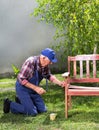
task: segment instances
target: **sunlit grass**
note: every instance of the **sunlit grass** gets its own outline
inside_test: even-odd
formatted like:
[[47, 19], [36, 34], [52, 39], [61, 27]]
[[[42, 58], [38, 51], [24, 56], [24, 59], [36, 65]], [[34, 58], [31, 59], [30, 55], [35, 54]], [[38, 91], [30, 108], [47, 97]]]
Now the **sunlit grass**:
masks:
[[2, 78], [1, 80], [0, 78], [0, 83], [5, 82], [15, 82], [16, 79], [12, 78]]
[[[47, 93], [43, 95], [43, 98], [47, 107], [48, 111], [46, 113], [40, 114], [35, 117], [28, 116], [20, 114], [16, 115], [12, 114], [13, 113], [4, 114], [2, 110], [3, 106], [3, 100], [5, 97], [9, 97], [12, 101], [14, 101], [15, 95], [15, 91], [0, 91], [0, 130], [98, 130], [99, 128], [99, 97], [73, 97], [72, 104], [72, 109], [69, 110], [69, 117], [70, 118], [66, 119], [65, 116], [64, 93], [64, 89], [58, 86], [51, 83], [48, 83], [48, 89]], [[13, 88], [14, 87], [14, 83], [13, 82], [13, 86], [11, 83], [12, 81], [15, 82], [15, 80], [11, 79], [2, 79], [2, 82], [5, 82], [5, 88], [8, 88], [8, 86]], [[56, 120], [54, 121], [50, 121], [49, 116], [51, 112], [56, 112], [57, 114]], [[46, 89], [46, 84], [44, 79], [40, 85]], [[62, 79], [60, 75], [57, 75], [58, 78]], [[0, 83], [0, 88], [4, 88], [3, 87]], [[1, 79], [0, 82], [1, 84]]]

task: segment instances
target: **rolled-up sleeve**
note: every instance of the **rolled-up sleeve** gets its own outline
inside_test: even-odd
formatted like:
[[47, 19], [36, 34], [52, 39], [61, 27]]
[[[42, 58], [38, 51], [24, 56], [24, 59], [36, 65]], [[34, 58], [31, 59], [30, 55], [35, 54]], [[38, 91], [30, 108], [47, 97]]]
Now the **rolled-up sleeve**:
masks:
[[32, 77], [34, 68], [33, 63], [32, 65], [30, 61], [26, 61], [22, 66], [22, 67], [19, 74], [18, 75], [18, 81], [23, 85], [25, 85], [31, 77]]
[[27, 81], [29, 80], [23, 79], [25, 80], [21, 80], [21, 84], [24, 85], [29, 82]]

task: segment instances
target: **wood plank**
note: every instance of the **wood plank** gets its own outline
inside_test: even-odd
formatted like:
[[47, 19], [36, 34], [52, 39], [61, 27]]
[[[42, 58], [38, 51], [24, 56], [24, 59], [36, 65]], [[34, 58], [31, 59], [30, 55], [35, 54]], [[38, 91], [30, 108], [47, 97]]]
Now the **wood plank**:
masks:
[[91, 60], [99, 60], [99, 54], [92, 54], [88, 55], [84, 54], [86, 55], [81, 55], [73, 56], [69, 56], [70, 61], [74, 61], [77, 60], [75, 61], [84, 60], [82, 61]]
[[86, 77], [89, 78], [90, 77], [90, 73], [89, 64], [89, 60], [87, 60], [86, 63]]
[[68, 95], [75, 96], [99, 96], [99, 90], [93, 90], [85, 89], [87, 90], [83, 89], [68, 89]]
[[71, 78], [70, 81], [72, 83], [98, 83], [99, 82], [99, 78]]
[[99, 90], [99, 87], [89, 87], [81, 86], [71, 85], [70, 84], [69, 89], [88, 89], [91, 90], [89, 89], [94, 90]]
[[96, 78], [96, 61], [94, 59], [93, 64], [93, 77]]
[[77, 74], [76, 69], [77, 71], [76, 64], [76, 60], [75, 62], [74, 60], [73, 65], [74, 74], [73, 74], [76, 79], [76, 72]]
[[83, 78], [83, 63], [84, 62], [80, 61], [80, 78]]

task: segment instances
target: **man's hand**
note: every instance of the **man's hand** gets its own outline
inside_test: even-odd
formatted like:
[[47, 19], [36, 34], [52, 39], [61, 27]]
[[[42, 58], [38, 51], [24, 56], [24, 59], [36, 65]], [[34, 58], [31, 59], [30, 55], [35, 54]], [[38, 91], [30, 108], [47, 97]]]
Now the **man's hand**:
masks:
[[29, 82], [28, 82], [24, 85], [27, 87], [34, 90], [35, 91], [39, 94], [41, 95], [47, 92], [42, 88], [35, 85]]
[[60, 81], [59, 85], [62, 87], [65, 87], [66, 86], [66, 82], [64, 81]]
[[35, 90], [36, 92], [41, 95], [47, 92], [43, 89], [44, 88], [38, 87], [36, 85]]
[[62, 87], [65, 87], [66, 86], [66, 82], [65, 81], [61, 81], [56, 78], [56, 76], [52, 75], [51, 74], [50, 81]]

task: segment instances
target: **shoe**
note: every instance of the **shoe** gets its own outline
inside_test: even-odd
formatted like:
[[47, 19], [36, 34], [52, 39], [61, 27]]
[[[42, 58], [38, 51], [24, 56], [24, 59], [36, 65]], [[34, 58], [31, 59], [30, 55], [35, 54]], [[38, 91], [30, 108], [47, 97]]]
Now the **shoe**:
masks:
[[3, 110], [4, 113], [9, 113], [10, 109], [10, 105], [11, 101], [7, 98], [5, 100], [4, 98]]
[[21, 104], [21, 103], [18, 97], [16, 95], [15, 97], [15, 102]]

